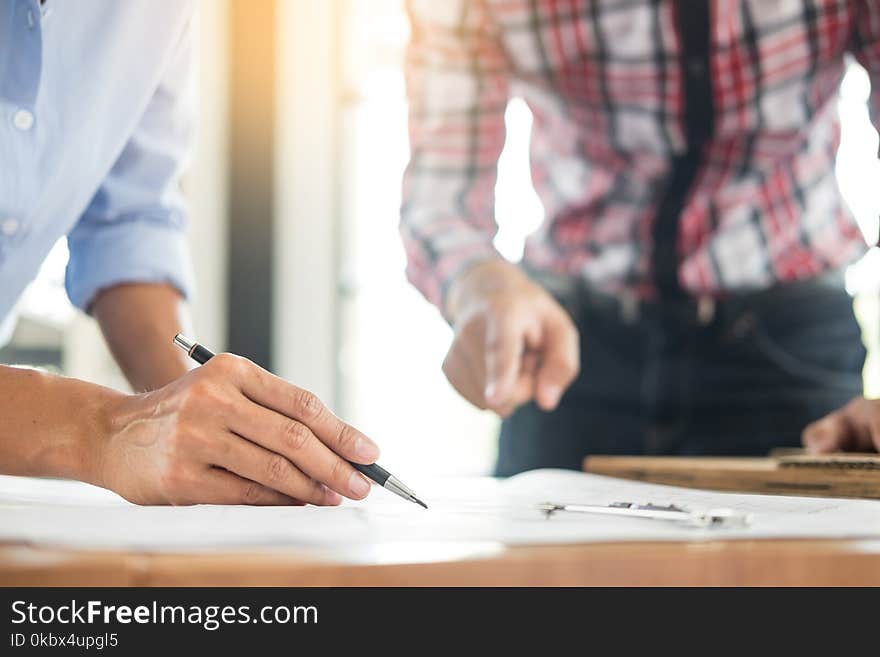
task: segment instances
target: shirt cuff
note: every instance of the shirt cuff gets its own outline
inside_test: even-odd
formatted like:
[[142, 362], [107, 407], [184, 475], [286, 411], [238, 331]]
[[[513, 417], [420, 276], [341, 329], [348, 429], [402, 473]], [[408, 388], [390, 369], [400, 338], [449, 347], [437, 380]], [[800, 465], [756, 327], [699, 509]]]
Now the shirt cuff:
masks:
[[172, 285], [187, 299], [191, 298], [194, 290], [194, 279], [189, 251], [185, 235], [179, 228], [147, 220], [135, 222], [129, 221], [103, 225], [83, 236], [69, 236], [68, 241], [70, 256], [66, 271], [65, 285], [70, 301], [85, 312], [99, 292], [115, 285], [126, 283], [166, 283]]
[[[481, 233], [464, 236], [458, 236], [453, 240], [436, 240], [429, 244], [417, 242], [407, 255], [407, 277], [414, 286], [419, 289], [429, 302], [436, 306], [447, 320], [446, 304], [449, 288], [459, 275], [473, 266], [482, 262], [504, 259], [492, 244], [491, 238]], [[441, 247], [440, 241], [448, 243]]]

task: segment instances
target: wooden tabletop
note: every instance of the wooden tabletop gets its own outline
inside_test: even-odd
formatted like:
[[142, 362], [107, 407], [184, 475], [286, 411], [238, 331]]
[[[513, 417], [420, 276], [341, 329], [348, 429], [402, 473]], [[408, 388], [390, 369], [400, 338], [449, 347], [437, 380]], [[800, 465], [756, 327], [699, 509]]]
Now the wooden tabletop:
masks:
[[14, 544], [0, 544], [0, 585], [9, 586], [611, 586], [667, 585], [682, 586], [773, 586], [880, 585], [880, 540], [750, 540], [691, 543], [652, 543], [594, 544], [536, 547], [505, 547], [494, 543], [396, 544], [335, 552], [292, 551], [182, 554], [166, 554], [127, 552], [89, 552]]

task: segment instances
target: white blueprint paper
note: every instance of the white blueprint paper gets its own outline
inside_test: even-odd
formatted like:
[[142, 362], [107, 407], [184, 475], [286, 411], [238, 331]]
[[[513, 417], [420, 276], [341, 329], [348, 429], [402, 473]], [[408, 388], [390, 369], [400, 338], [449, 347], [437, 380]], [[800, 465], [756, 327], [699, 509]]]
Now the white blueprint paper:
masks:
[[[80, 483], [0, 476], [0, 540], [87, 548], [162, 551], [249, 548], [318, 547], [443, 542], [490, 542], [510, 545], [628, 541], [742, 539], [757, 538], [880, 538], [880, 501], [724, 493], [642, 483], [562, 470], [537, 470], [505, 480], [486, 478], [440, 478], [409, 482], [430, 507], [427, 511], [376, 488], [365, 502], [349, 502], [337, 508], [213, 506], [173, 507], [141, 507], [129, 504], [112, 493]], [[605, 504], [618, 501], [677, 505], [693, 509], [731, 508], [753, 514], [753, 523], [747, 528], [696, 528], [660, 521], [587, 514], [559, 513], [548, 519], [534, 507], [547, 501], [558, 503]]]

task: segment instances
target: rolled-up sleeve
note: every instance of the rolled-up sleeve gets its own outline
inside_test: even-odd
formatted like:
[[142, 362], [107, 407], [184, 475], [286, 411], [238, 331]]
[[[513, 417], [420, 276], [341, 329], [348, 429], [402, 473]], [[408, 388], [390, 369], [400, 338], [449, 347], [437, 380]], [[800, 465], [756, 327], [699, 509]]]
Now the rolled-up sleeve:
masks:
[[492, 28], [483, 0], [457, 0], [440, 3], [432, 0], [408, 0], [412, 34], [405, 59], [409, 108], [410, 161], [404, 176], [400, 229], [407, 257], [407, 277], [425, 296], [442, 310], [448, 286], [460, 272], [479, 261], [501, 257], [492, 244], [498, 228], [494, 218], [494, 191], [497, 175], [497, 163], [505, 142], [504, 116], [509, 94], [507, 62], [499, 37]]
[[192, 296], [193, 277], [185, 232], [187, 219], [180, 188], [180, 178], [192, 145], [194, 125], [192, 18], [184, 25], [156, 90], [126, 144], [97, 192], [68, 236], [70, 256], [65, 281], [67, 292], [73, 304], [86, 311], [99, 291], [122, 283], [166, 283], [176, 287], [184, 297]]

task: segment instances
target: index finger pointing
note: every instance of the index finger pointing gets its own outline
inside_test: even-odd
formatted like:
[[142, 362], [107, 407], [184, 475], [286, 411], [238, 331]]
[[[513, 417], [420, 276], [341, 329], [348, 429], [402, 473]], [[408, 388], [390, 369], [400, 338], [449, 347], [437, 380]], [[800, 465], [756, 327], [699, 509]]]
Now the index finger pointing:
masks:
[[519, 371], [520, 362], [524, 347], [522, 335], [506, 322], [502, 321], [497, 318], [489, 318], [485, 330], [485, 346], [486, 380], [485, 397], [487, 404], [493, 407], [497, 407], [505, 404], [512, 393]]
[[545, 346], [542, 361], [538, 375], [537, 398], [539, 405], [545, 410], [555, 409], [562, 395], [577, 375], [580, 363], [579, 346], [577, 332], [566, 318], [557, 318], [545, 325]]

